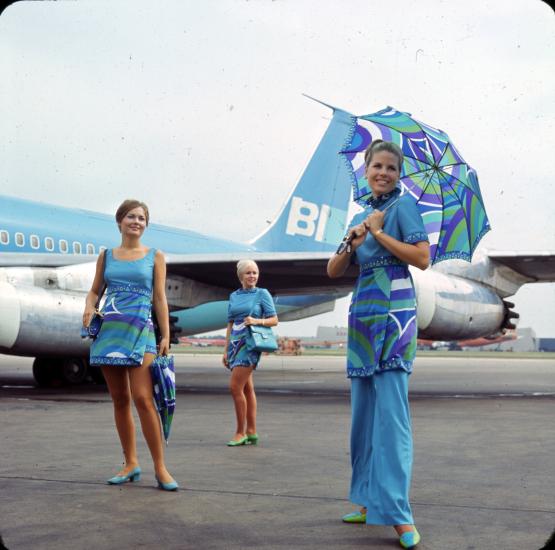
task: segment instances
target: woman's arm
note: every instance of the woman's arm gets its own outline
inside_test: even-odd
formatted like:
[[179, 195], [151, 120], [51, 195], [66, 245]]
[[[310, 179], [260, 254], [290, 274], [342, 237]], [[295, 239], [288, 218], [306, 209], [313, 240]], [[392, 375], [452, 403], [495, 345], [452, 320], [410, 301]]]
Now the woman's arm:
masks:
[[403, 262], [423, 270], [429, 268], [430, 256], [430, 248], [428, 241], [420, 241], [413, 244], [400, 241], [393, 237], [383, 232], [383, 228], [385, 212], [381, 211], [375, 210], [363, 222], [378, 243]]
[[255, 318], [248, 316], [244, 319], [245, 325], [258, 325], [272, 327], [277, 325], [279, 321], [277, 315], [271, 317], [265, 318]]
[[95, 306], [99, 295], [104, 285], [104, 262], [103, 258], [107, 251], [103, 250], [97, 258], [95, 274], [91, 288], [86, 297], [85, 307], [83, 315], [83, 326], [88, 327], [92, 317], [96, 310]]
[[353, 227], [349, 230], [348, 235], [352, 237], [351, 244], [351, 252], [344, 251], [340, 254], [335, 253], [328, 262], [327, 267], [327, 273], [330, 278], [337, 278], [343, 275], [351, 263], [351, 258], [355, 251], [364, 241], [368, 233], [367, 227], [363, 224], [360, 224]]
[[231, 320], [227, 325], [225, 341], [225, 346], [222, 361], [225, 367], [229, 367], [229, 361], [227, 356], [227, 352], [229, 345], [230, 336], [233, 323]]
[[153, 300], [153, 304], [161, 334], [161, 340], [158, 346], [158, 353], [165, 356], [169, 352], [170, 346], [169, 312], [165, 290], [166, 282], [166, 267], [165, 258], [162, 252], [157, 250], [154, 261], [154, 277]]

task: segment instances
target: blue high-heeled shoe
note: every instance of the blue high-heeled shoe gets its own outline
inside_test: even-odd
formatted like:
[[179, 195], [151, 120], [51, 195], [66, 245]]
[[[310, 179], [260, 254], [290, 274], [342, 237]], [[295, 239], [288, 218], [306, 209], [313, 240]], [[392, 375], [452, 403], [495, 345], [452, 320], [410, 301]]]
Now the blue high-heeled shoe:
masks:
[[117, 475], [107, 480], [107, 484], [117, 485], [129, 482], [139, 481], [141, 476], [141, 471], [140, 467], [136, 467], [125, 475]]
[[179, 487], [178, 483], [175, 481], [164, 483], [162, 482], [155, 476], [156, 481], [159, 489], [167, 491], [176, 491], [180, 488]]

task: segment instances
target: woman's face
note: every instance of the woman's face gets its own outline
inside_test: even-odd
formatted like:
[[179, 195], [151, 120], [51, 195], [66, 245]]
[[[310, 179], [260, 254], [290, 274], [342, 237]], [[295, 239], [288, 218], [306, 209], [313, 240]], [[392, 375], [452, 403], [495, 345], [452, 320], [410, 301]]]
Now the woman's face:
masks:
[[400, 175], [398, 164], [398, 157], [392, 153], [385, 151], [380, 151], [373, 154], [372, 158], [366, 172], [366, 178], [375, 197], [391, 192], [395, 187]]
[[120, 228], [122, 235], [133, 237], [141, 237], [147, 225], [146, 216], [143, 207], [136, 207], [135, 209], [129, 210], [121, 221]]
[[258, 269], [255, 264], [250, 263], [243, 271], [240, 278], [243, 288], [247, 289], [255, 287], [257, 283], [259, 275]]

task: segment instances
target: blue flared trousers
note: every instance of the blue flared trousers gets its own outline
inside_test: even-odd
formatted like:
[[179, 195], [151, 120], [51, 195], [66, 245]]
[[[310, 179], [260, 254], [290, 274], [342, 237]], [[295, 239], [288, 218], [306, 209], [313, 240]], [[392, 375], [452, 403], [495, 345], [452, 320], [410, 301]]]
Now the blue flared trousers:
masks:
[[351, 378], [351, 401], [352, 413], [351, 436], [351, 453], [352, 475], [350, 494], [350, 501], [367, 508], [367, 523], [386, 525], [414, 524], [409, 498], [413, 452], [410, 411], [408, 401], [408, 373], [401, 370], [393, 370], [362, 378]]

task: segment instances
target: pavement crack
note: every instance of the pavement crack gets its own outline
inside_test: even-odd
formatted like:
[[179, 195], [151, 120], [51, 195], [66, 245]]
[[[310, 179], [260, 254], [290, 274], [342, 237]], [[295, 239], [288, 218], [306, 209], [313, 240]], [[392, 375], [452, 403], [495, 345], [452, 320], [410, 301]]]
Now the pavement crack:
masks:
[[[182, 487], [178, 493], [188, 494], [189, 493], [244, 496], [253, 497], [289, 499], [331, 502], [350, 502], [346, 498], [327, 496], [305, 495], [267, 492], [215, 489], [207, 489], [187, 487]], [[504, 507], [445, 503], [418, 501], [411, 501], [411, 505], [419, 507], [434, 507], [477, 510], [525, 513], [539, 513], [555, 515], [555, 509]], [[95, 481], [69, 480], [20, 476], [12, 476], [0, 475], [0, 479], [9, 481], [13, 480], [33, 482], [44, 482], [65, 484], [88, 485], [103, 487], [107, 486], [106, 482]], [[155, 485], [148, 486], [135, 483], [132, 490], [151, 490]]]

